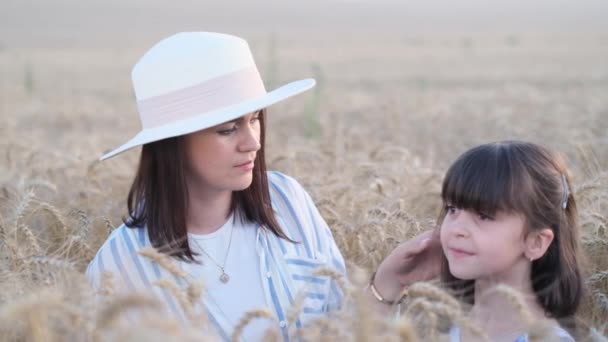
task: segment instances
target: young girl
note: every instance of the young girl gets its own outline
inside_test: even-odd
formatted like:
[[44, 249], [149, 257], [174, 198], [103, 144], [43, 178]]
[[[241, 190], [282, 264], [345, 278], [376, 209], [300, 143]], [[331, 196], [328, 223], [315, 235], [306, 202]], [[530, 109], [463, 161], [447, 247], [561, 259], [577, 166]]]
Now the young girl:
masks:
[[[440, 238], [444, 255], [441, 274], [442, 281], [466, 302], [472, 304], [470, 319], [485, 330], [491, 341], [529, 341], [525, 325], [510, 308], [504, 297], [491, 292], [497, 284], [506, 284], [522, 293], [529, 311], [533, 317], [551, 325], [557, 341], [575, 341], [558, 323], [574, 317], [583, 294], [583, 285], [576, 204], [571, 192], [564, 160], [558, 155], [540, 146], [528, 142], [508, 141], [482, 145], [472, 149], [462, 155], [449, 169], [442, 185], [442, 196], [445, 206], [440, 216]], [[465, 335], [465, 331], [455, 326], [450, 330], [450, 341], [471, 341], [474, 337]]]

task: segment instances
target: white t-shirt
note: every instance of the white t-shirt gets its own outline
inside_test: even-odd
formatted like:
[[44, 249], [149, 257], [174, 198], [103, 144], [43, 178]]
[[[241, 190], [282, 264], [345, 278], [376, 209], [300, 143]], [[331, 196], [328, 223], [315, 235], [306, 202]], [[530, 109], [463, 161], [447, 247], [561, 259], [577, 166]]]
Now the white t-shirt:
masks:
[[[185, 264], [184, 270], [196, 279], [200, 279], [204, 282], [209, 300], [217, 302], [221, 297], [221, 305], [217, 305], [226, 317], [241, 317], [250, 310], [268, 307], [265, 298], [258, 255], [255, 249], [256, 244], [257, 224], [251, 223], [243, 224], [243, 220], [237, 219], [233, 213], [221, 228], [211, 234], [196, 234], [188, 233], [190, 248], [199, 255], [195, 258], [203, 264]], [[256, 319], [247, 325], [241, 338], [246, 341], [258, 341], [262, 339], [266, 330], [271, 326], [270, 321], [263, 319]], [[223, 269], [230, 278], [227, 283], [221, 283], [220, 278], [222, 272], [218, 264], [224, 266], [224, 258], [226, 262]], [[210, 255], [213, 261], [203, 252], [199, 249], [201, 248]], [[239, 321], [228, 322], [234, 327]], [[247, 291], [243, 291], [243, 284], [249, 284], [245, 287]]]

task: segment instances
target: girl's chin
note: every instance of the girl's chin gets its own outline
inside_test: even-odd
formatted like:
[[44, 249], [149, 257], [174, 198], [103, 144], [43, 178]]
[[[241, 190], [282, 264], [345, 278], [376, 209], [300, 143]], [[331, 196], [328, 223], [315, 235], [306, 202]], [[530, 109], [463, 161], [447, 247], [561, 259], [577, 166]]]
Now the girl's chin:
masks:
[[460, 274], [451, 272], [454, 277], [460, 280], [474, 280], [475, 278], [471, 276], [464, 274]]
[[450, 267], [450, 273], [456, 278], [462, 280], [472, 280], [476, 279], [479, 275], [469, 271], [465, 269], [459, 268]]

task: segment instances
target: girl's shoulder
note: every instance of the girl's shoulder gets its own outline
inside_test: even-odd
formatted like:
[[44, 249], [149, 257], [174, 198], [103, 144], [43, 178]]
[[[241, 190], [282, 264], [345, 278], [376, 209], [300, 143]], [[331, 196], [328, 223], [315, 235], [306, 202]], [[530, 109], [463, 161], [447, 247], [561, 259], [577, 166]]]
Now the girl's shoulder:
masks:
[[554, 329], [554, 331], [560, 342], [575, 342], [575, 340], [571, 334], [563, 328], [561, 326], [557, 325]]
[[[554, 336], [559, 339], [555, 341], [564, 342], [575, 342], [574, 338], [564, 329], [560, 325], [556, 325], [553, 330]], [[460, 329], [457, 325], [453, 325], [450, 329], [448, 333], [448, 342], [461, 342], [460, 335]], [[519, 337], [515, 342], [526, 342], [530, 340], [527, 334], [526, 334]]]

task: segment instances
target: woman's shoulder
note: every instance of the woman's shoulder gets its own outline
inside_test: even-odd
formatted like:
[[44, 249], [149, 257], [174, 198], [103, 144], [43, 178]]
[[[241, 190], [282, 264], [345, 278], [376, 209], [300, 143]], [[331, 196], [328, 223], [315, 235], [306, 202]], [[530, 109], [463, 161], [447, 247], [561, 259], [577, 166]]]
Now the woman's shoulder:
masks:
[[331, 231], [324, 220], [311, 197], [305, 189], [293, 178], [277, 171], [270, 171], [268, 175], [270, 192], [272, 205], [286, 234], [291, 238], [302, 243], [298, 245], [299, 254], [312, 258], [324, 258], [328, 256], [335, 260], [336, 265], [343, 266], [343, 260], [337, 247]]
[[132, 259], [139, 258], [137, 251], [148, 244], [147, 235], [144, 228], [130, 228], [123, 224], [113, 230], [105, 241], [98, 250], [96, 254], [89, 264], [86, 270], [86, 275], [94, 285], [98, 285], [103, 273], [110, 272], [115, 274], [121, 277], [125, 277], [131, 270]]
[[271, 191], [273, 187], [287, 190], [292, 191], [303, 191], [304, 189], [297, 180], [290, 176], [278, 171], [267, 171], [267, 176], [269, 184]]
[[136, 251], [137, 249], [145, 247], [149, 242], [147, 239], [147, 235], [145, 227], [141, 228], [131, 228], [123, 224], [120, 225], [112, 231], [99, 249], [96, 256], [97, 258], [100, 254], [111, 253], [115, 250], [122, 249], [127, 249], [131, 251]]
[[304, 188], [297, 180], [290, 176], [277, 171], [268, 171], [267, 173], [270, 196], [273, 203], [280, 202], [286, 204], [295, 209], [300, 208], [306, 208], [310, 206], [314, 206], [314, 202], [308, 193]]
[[303, 219], [309, 219], [310, 209], [316, 206], [308, 193], [296, 179], [277, 171], [268, 171], [268, 184], [270, 197], [274, 210], [281, 216], [288, 216], [299, 221]]

